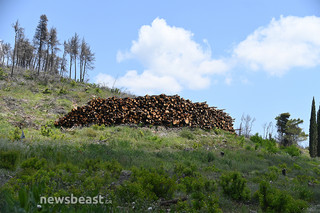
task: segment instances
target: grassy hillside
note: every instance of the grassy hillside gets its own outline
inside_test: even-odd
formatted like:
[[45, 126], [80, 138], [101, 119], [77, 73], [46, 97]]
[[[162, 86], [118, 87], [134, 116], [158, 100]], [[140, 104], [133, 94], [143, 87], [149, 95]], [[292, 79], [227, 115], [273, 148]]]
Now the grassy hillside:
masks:
[[[113, 90], [92, 84], [82, 84], [64, 79], [51, 77], [47, 80], [33, 78], [30, 72], [22, 71], [13, 79], [6, 78], [6, 70], [0, 77], [0, 212], [320, 212], [320, 160], [308, 158], [308, 151], [294, 147], [282, 148], [272, 140], [265, 140], [256, 135], [248, 139], [217, 129], [210, 130], [182, 128], [169, 128], [149, 126], [115, 126], [109, 127], [94, 125], [88, 127], [67, 129], [54, 127], [53, 122], [76, 106], [86, 104], [92, 97], [129, 96], [117, 90]], [[103, 196], [104, 204], [40, 204], [40, 197], [85, 197], [87, 203], [91, 198], [99, 195]], [[23, 129], [25, 138], [20, 140]]]

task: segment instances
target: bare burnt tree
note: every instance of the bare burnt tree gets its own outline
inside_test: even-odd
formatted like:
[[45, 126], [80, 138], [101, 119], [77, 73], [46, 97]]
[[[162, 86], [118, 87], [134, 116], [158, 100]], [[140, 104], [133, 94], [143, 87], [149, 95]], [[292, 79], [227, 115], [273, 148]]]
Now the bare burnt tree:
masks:
[[5, 56], [4, 52], [3, 48], [4, 50], [4, 45], [2, 40], [0, 40], [0, 62], [2, 66], [4, 63], [4, 57], [5, 59], [4, 54]]
[[64, 48], [63, 55], [60, 61], [60, 76], [63, 76], [66, 71], [67, 73], [66, 65], [67, 67], [67, 62], [66, 55], [68, 54], [66, 49], [66, 45], [67, 45], [66, 41], [64, 41]]
[[270, 123], [264, 123], [263, 126], [264, 133], [263, 134], [264, 139], [271, 139], [273, 135], [274, 127], [272, 122], [268, 122]]
[[[9, 67], [9, 63], [11, 55], [12, 50], [11, 47], [10, 43], [5, 43], [3, 46], [4, 56], [5, 54], [6, 60], [6, 66]], [[4, 60], [5, 58], [3, 58], [3, 63], [4, 65]]]
[[66, 42], [65, 40], [64, 45], [64, 51], [65, 51], [67, 55], [68, 53], [70, 57], [69, 64], [70, 69], [69, 70], [69, 79], [71, 79], [72, 67], [72, 61], [73, 57], [71, 49], [71, 40], [69, 40]]
[[71, 39], [71, 45], [70, 47], [71, 51], [74, 61], [75, 68], [74, 75], [74, 79], [76, 82], [77, 78], [76, 65], [78, 54], [79, 56], [79, 37], [77, 33], [75, 33], [75, 34]]
[[249, 115], [245, 115], [243, 114], [241, 118], [240, 128], [239, 132], [240, 130], [240, 135], [242, 135], [246, 137], [247, 138], [249, 138], [251, 133], [252, 127], [255, 120], [255, 118], [253, 118]]
[[15, 43], [13, 53], [12, 60], [11, 77], [13, 76], [13, 72], [16, 61], [16, 58], [18, 54], [19, 45], [19, 41], [24, 34], [24, 29], [20, 27], [18, 19], [14, 25], [13, 23], [13, 27], [15, 32]]
[[81, 46], [80, 59], [80, 82], [84, 82], [85, 77], [87, 69], [88, 70], [90, 70], [94, 68], [93, 62], [95, 61], [94, 53], [92, 53], [90, 46], [86, 43], [84, 39], [83, 38]]

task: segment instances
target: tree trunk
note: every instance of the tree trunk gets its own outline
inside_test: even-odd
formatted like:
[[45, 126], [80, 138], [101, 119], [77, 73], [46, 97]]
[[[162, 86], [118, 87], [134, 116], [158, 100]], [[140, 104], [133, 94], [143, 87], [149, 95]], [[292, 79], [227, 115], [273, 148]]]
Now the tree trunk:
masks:
[[76, 81], [76, 55], [74, 59], [75, 59], [75, 76], [74, 80]]
[[42, 48], [42, 43], [40, 42], [38, 53], [39, 54], [38, 65], [38, 77], [40, 73], [40, 67], [41, 63], [40, 65], [41, 61], [42, 51], [41, 52]]
[[83, 76], [82, 79], [84, 83], [86, 69], [86, 61], [87, 63], [86, 59], [84, 62], [83, 72]]
[[72, 63], [72, 55], [70, 53], [70, 68], [69, 79], [71, 79], [71, 75]]
[[15, 43], [13, 52], [12, 65], [11, 74], [11, 78], [13, 76], [13, 72], [15, 63], [15, 59], [16, 45], [16, 35], [15, 37]]
[[80, 56], [80, 82], [82, 82], [82, 71], [83, 67], [82, 69], [83, 60]]

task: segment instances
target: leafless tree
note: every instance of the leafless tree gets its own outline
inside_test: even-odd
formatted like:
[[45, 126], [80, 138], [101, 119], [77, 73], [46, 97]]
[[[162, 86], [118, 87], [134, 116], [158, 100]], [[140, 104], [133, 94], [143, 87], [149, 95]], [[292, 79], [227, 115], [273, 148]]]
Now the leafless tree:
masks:
[[268, 122], [270, 123], [264, 123], [263, 126], [264, 134], [263, 132], [264, 139], [271, 139], [273, 136], [274, 127], [272, 122]]
[[252, 127], [255, 120], [255, 118], [253, 118], [249, 115], [245, 115], [243, 114], [241, 118], [240, 128], [239, 129], [240, 135], [244, 135], [247, 138], [249, 138], [251, 133]]
[[13, 72], [16, 61], [16, 57], [18, 54], [19, 45], [19, 41], [24, 35], [24, 29], [20, 27], [18, 19], [15, 24], [12, 25], [13, 29], [14, 27], [15, 35], [15, 43], [13, 52], [12, 63], [11, 73], [11, 77], [13, 76]]
[[77, 33], [75, 33], [75, 34], [71, 39], [71, 45], [70, 47], [72, 56], [74, 57], [75, 70], [74, 75], [75, 76], [74, 78], [75, 82], [77, 80], [76, 76], [77, 78], [76, 65], [77, 59], [79, 52], [79, 37]]
[[85, 77], [86, 73], [86, 70], [90, 70], [94, 68], [93, 63], [95, 59], [94, 54], [95, 53], [92, 53], [90, 46], [86, 43], [84, 39], [83, 39], [81, 44], [80, 59], [80, 82], [84, 82]]

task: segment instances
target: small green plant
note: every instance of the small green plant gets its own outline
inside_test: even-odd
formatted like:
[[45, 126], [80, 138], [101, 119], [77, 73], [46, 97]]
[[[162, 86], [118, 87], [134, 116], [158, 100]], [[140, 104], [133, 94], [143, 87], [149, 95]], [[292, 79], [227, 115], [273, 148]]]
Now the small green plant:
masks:
[[89, 128], [85, 130], [85, 135], [89, 137], [93, 138], [97, 136], [97, 132], [93, 129]]
[[51, 94], [53, 92], [48, 88], [47, 87], [41, 92], [44, 94]]
[[9, 75], [5, 72], [4, 71], [1, 67], [0, 69], [0, 80], [3, 80]]
[[112, 93], [119, 94], [121, 93], [121, 90], [117, 88], [113, 88], [110, 90]]
[[261, 181], [259, 188], [259, 189], [256, 193], [256, 194], [259, 198], [260, 208], [261, 206], [262, 211], [267, 212], [304, 212], [305, 208], [307, 207], [307, 203], [305, 201], [299, 200], [294, 199], [291, 195], [284, 191], [281, 191], [273, 187], [271, 187], [269, 183], [265, 181]]
[[250, 137], [250, 140], [255, 143], [255, 150], [256, 150], [260, 147], [262, 147], [266, 149], [268, 153], [276, 153], [280, 150], [279, 149], [275, 140], [273, 139], [264, 139], [256, 133], [255, 135]]
[[9, 134], [9, 138], [11, 141], [15, 141], [20, 140], [21, 134], [21, 132], [19, 128], [17, 126], [15, 129], [10, 131]]
[[180, 132], [180, 136], [189, 140], [191, 140], [195, 139], [195, 135], [189, 130], [185, 129]]
[[62, 88], [59, 89], [58, 93], [59, 95], [63, 94], [67, 94], [67, 90], [62, 87]]
[[46, 159], [42, 158], [40, 159], [36, 157], [31, 157], [33, 158], [29, 158], [21, 163], [21, 168], [30, 168], [38, 170], [45, 167], [47, 164], [47, 163]]
[[229, 172], [221, 175], [220, 180], [220, 186], [222, 187], [224, 194], [228, 195], [230, 197], [235, 200], [248, 200], [250, 197], [250, 189], [247, 187], [246, 182], [247, 182], [246, 179], [243, 178], [239, 172]]
[[7, 92], [11, 91], [11, 87], [10, 86], [6, 86], [3, 90]]
[[207, 156], [208, 162], [211, 162], [215, 160], [215, 156], [212, 152], [208, 152]]
[[300, 156], [301, 154], [299, 148], [294, 145], [291, 146], [283, 147], [282, 146], [282, 150], [287, 153], [291, 156], [293, 157], [296, 156]]
[[34, 79], [33, 78], [32, 74], [30, 70], [26, 70], [23, 75], [24, 78], [30, 80]]
[[92, 128], [95, 130], [99, 130], [101, 131], [105, 130], [105, 125], [104, 124], [98, 125], [99, 124], [94, 124], [93, 126], [92, 124]]
[[6, 168], [4, 169], [14, 170], [16, 168], [16, 164], [19, 157], [19, 153], [20, 152], [11, 150], [9, 151], [0, 151], [0, 168]]
[[77, 83], [75, 82], [77, 81], [72, 80], [70, 83], [72, 87], [75, 87]]
[[100, 92], [101, 94], [101, 89], [99, 88], [95, 88], [95, 92], [99, 94]]
[[40, 131], [42, 136], [44, 136], [48, 137], [54, 134], [53, 133], [53, 132], [51, 128], [46, 124], [47, 125], [41, 126], [41, 127]]

